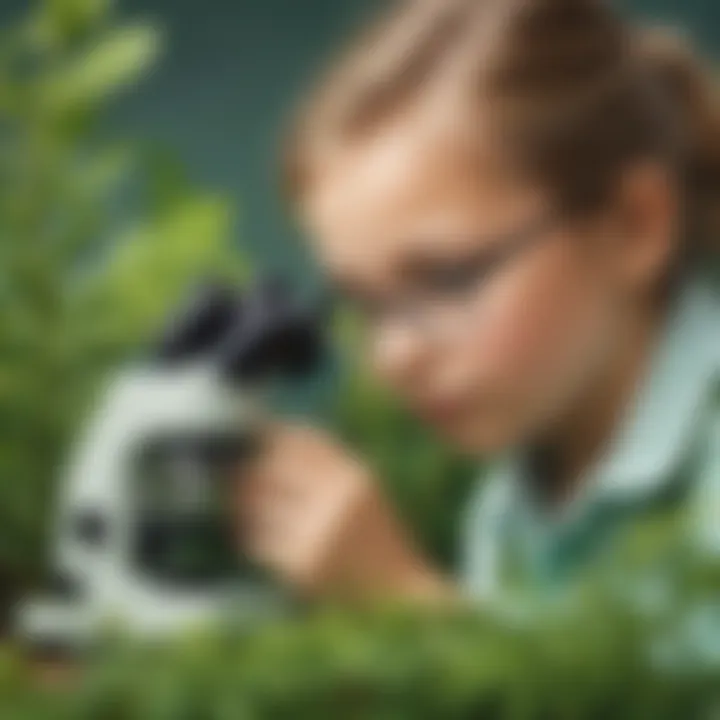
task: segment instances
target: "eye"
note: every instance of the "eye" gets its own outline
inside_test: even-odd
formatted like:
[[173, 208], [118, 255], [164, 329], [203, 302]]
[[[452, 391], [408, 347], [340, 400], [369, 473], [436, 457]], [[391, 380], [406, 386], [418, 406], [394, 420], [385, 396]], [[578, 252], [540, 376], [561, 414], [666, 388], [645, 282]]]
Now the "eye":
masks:
[[465, 259], [441, 262], [437, 262], [425, 268], [420, 281], [429, 292], [440, 294], [462, 294], [475, 288], [481, 281], [487, 270], [487, 263], [483, 259], [473, 258], [465, 258]]

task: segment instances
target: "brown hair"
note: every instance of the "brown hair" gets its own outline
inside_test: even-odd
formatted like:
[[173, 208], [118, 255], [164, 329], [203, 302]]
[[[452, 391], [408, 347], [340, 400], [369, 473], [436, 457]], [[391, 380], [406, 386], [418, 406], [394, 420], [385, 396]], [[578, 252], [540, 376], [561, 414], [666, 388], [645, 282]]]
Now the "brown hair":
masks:
[[319, 142], [352, 140], [369, 131], [420, 96], [434, 81], [459, 88], [458, 98], [471, 107], [486, 99], [508, 157], [530, 178], [550, 190], [561, 207], [570, 214], [594, 211], [609, 199], [623, 168], [636, 159], [659, 159], [677, 169], [686, 193], [687, 235], [694, 251], [720, 241], [720, 111], [714, 76], [680, 37], [666, 31], [633, 30], [601, 0], [404, 0], [372, 27], [310, 98], [294, 125], [285, 161], [286, 190], [295, 201], [308, 183]]

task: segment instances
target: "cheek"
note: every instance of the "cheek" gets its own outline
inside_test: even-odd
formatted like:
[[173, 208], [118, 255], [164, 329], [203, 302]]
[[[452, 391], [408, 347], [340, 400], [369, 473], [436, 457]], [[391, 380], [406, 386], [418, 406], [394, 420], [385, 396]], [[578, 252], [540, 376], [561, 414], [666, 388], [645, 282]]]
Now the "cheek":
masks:
[[488, 301], [487, 315], [482, 326], [488, 369], [509, 374], [542, 366], [562, 351], [576, 334], [589, 301], [587, 284], [578, 281], [577, 270], [565, 257], [551, 259], [510, 277]]
[[489, 419], [500, 442], [510, 442], [544, 418], [556, 413], [597, 361], [608, 333], [613, 313], [601, 270], [565, 244], [558, 244], [525, 267], [500, 279], [496, 286], [488, 288], [485, 304], [474, 325], [475, 332], [465, 338], [463, 352], [474, 360], [475, 383], [480, 393], [497, 399], [492, 405], [493, 417]]

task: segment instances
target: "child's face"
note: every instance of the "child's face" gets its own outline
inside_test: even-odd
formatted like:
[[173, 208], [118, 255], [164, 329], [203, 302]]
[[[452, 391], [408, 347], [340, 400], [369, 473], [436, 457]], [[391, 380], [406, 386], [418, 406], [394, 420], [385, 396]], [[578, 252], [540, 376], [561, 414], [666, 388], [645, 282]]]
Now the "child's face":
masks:
[[[619, 229], [607, 218], [579, 227], [563, 222], [541, 193], [520, 185], [499, 171], [488, 152], [484, 175], [468, 161], [451, 137], [425, 122], [398, 122], [372, 138], [334, 155], [318, 175], [306, 198], [304, 218], [318, 256], [337, 288], [368, 314], [367, 353], [376, 373], [421, 417], [458, 446], [474, 452], [493, 452], [527, 439], [558, 418], [600, 370], [616, 345], [632, 292], [618, 266]], [[498, 248], [515, 246], [502, 263], [485, 262]]]

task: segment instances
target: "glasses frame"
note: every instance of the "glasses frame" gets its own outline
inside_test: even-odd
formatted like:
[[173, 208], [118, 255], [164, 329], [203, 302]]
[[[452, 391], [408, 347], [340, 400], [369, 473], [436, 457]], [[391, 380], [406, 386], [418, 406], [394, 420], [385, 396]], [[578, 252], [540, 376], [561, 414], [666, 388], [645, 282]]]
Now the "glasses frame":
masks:
[[[558, 222], [557, 215], [546, 215], [520, 228], [494, 237], [491, 241], [486, 237], [477, 240], [484, 246], [474, 254], [468, 256], [467, 262], [474, 267], [473, 276], [462, 289], [433, 292], [419, 290], [397, 294], [405, 296], [376, 303], [372, 313], [361, 310], [354, 310], [362, 318], [361, 322], [369, 328], [377, 328], [387, 323], [392, 318], [405, 324], [420, 325], [429, 325], [422, 319], [429, 317], [428, 306], [444, 302], [469, 302], [471, 295], [475, 296], [480, 288], [520, 256], [549, 239]], [[333, 307], [349, 303], [340, 291], [331, 293]]]

